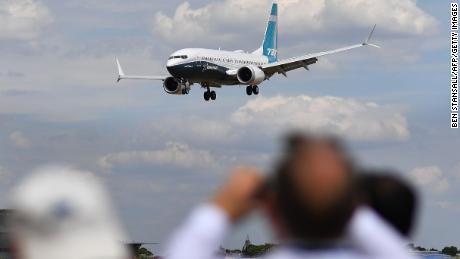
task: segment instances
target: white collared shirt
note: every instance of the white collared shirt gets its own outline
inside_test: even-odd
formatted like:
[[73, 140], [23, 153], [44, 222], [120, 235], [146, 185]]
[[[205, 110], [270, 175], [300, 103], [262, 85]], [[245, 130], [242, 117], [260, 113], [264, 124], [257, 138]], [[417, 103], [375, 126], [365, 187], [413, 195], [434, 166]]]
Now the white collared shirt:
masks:
[[[409, 253], [405, 245], [403, 238], [370, 209], [363, 208], [356, 211], [350, 223], [348, 231], [348, 237], [354, 246], [349, 248], [340, 248], [317, 250], [296, 249], [288, 246], [281, 246], [264, 258], [270, 259], [303, 259], [307, 258], [324, 259], [334, 258], [343, 259], [377, 258], [382, 259], [414, 259], [415, 257]], [[183, 224], [178, 229], [174, 234], [165, 251], [165, 258], [170, 259], [211, 259], [220, 258], [217, 254], [218, 247], [222, 244], [232, 225], [230, 220], [223, 210], [211, 204], [205, 204], [195, 209]]]

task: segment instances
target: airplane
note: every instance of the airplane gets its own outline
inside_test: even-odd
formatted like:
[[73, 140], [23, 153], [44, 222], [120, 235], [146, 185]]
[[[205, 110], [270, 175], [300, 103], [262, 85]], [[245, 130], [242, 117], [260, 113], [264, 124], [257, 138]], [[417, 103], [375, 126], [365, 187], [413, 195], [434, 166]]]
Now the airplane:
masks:
[[173, 53], [168, 59], [166, 67], [170, 75], [164, 76], [148, 76], [126, 75], [117, 57], [116, 60], [118, 71], [118, 81], [126, 79], [155, 80], [163, 81], [163, 88], [166, 93], [174, 95], [188, 95], [192, 85], [197, 84], [206, 89], [203, 96], [205, 101], [216, 100], [217, 96], [215, 91], [210, 88], [220, 88], [224, 85], [240, 85], [246, 86], [246, 95], [259, 95], [259, 85], [276, 74], [281, 74], [287, 77], [287, 72], [300, 68], [309, 70], [309, 66], [317, 63], [320, 57], [366, 46], [381, 48], [370, 42], [376, 27], [374, 26], [366, 40], [362, 43], [333, 50], [278, 60], [278, 5], [275, 1], [271, 6], [271, 11], [263, 42], [260, 48], [251, 53], [246, 53], [242, 50], [228, 51], [198, 48], [188, 48], [179, 50]]

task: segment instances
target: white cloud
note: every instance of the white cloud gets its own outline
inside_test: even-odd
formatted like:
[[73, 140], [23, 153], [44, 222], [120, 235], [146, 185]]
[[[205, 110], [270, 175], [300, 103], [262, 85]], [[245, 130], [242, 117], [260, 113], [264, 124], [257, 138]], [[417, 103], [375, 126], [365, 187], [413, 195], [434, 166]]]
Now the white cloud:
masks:
[[428, 167], [419, 167], [412, 170], [410, 174], [413, 176], [417, 184], [424, 186], [431, 184], [439, 179], [443, 174], [440, 168], [439, 168], [435, 166], [430, 166]]
[[132, 1], [128, 2], [121, 0], [98, 1], [90, 0], [80, 0], [76, 1], [68, 1], [68, 5], [72, 8], [81, 7], [93, 10], [98, 10], [98, 11], [102, 10], [104, 12], [123, 13], [125, 14], [131, 12], [140, 12], [152, 7], [151, 3], [147, 1]]
[[450, 185], [448, 179], [444, 175], [440, 168], [436, 166], [428, 166], [424, 167], [419, 167], [412, 170], [409, 175], [415, 182], [417, 184], [422, 187], [426, 187], [438, 194], [446, 192], [450, 189]]
[[425, 12], [417, 6], [417, 0], [387, 0], [383, 1], [379, 0], [350, 0], [346, 1], [334, 0], [330, 0], [331, 8], [338, 15], [358, 25], [366, 25], [376, 23], [381, 27], [389, 31], [415, 35], [428, 35], [434, 32], [437, 28], [437, 20], [432, 16]]
[[110, 154], [99, 159], [99, 166], [107, 170], [109, 170], [115, 166], [119, 165], [146, 164], [152, 165], [173, 166], [186, 169], [205, 168], [211, 168], [217, 165], [215, 157], [210, 152], [205, 150], [195, 149], [185, 144], [169, 142], [164, 149], [136, 151], [129, 151]]
[[434, 187], [434, 191], [437, 193], [443, 193], [449, 190], [450, 189], [450, 185], [448, 180], [446, 178], [442, 178]]
[[0, 39], [30, 40], [37, 38], [44, 27], [52, 22], [53, 19], [48, 8], [42, 2], [34, 0], [0, 0], [0, 25]]
[[170, 139], [187, 143], [206, 143], [216, 145], [222, 145], [238, 143], [257, 143], [262, 140], [268, 138], [272, 139], [293, 130], [301, 130], [316, 133], [323, 133], [336, 134], [349, 140], [368, 141], [380, 141], [384, 140], [399, 141], [404, 141], [411, 137], [407, 121], [402, 111], [395, 107], [379, 105], [375, 103], [362, 101], [356, 99], [326, 96], [314, 97], [301, 95], [299, 96], [289, 96], [259, 97], [252, 99], [230, 111], [220, 111], [218, 116], [203, 115], [196, 113], [192, 116], [177, 115], [173, 117], [167, 116], [160, 119], [161, 123], [156, 120], [151, 125], [147, 131], [142, 134], [151, 139]]
[[18, 131], [15, 131], [9, 135], [9, 138], [12, 144], [17, 147], [20, 148], [29, 148], [31, 144], [29, 139], [25, 136], [24, 136], [22, 132]]
[[[355, 26], [368, 27], [375, 23], [379, 24], [379, 28], [392, 32], [414, 35], [428, 35], [437, 30], [437, 20], [419, 8], [415, 0], [351, 0], [347, 1], [331, 0], [280, 0], [280, 21], [283, 31], [288, 34], [302, 35], [306, 32], [325, 30], [340, 30], [345, 27]], [[245, 32], [254, 28], [262, 28], [268, 14], [268, 8], [273, 0], [227, 0], [223, 1], [213, 1], [205, 6], [194, 9], [187, 1], [177, 7], [174, 15], [168, 16], [161, 12], [157, 13], [154, 20], [154, 32], [166, 39], [172, 41], [190, 42], [202, 38], [206, 40], [215, 38], [223, 41], [234, 38], [235, 34]]]
[[328, 96], [313, 97], [301, 95], [299, 96], [290, 96], [258, 97], [248, 101], [239, 107], [227, 112], [220, 112], [218, 117], [197, 115], [191, 116], [180, 116], [162, 118], [160, 123], [156, 120], [145, 134], [149, 136], [161, 136], [161, 138], [179, 140], [189, 143], [209, 143], [220, 144], [253, 141], [276, 137], [289, 131], [296, 130], [302, 130], [311, 132], [336, 134], [349, 140], [368, 141], [394, 140], [401, 141], [406, 140], [410, 137], [410, 133], [407, 121], [402, 111], [390, 106], [382, 106], [372, 102], [367, 102], [354, 99]]
[[259, 97], [248, 102], [231, 115], [231, 122], [236, 126], [255, 129], [261, 134], [266, 133], [272, 133], [277, 134], [293, 128], [321, 132], [326, 132], [338, 134], [356, 140], [406, 139], [410, 135], [405, 117], [400, 113], [389, 108], [380, 106], [374, 103], [367, 103], [356, 100], [330, 96], [320, 97], [299, 96], [293, 97], [276, 96], [271, 98]]

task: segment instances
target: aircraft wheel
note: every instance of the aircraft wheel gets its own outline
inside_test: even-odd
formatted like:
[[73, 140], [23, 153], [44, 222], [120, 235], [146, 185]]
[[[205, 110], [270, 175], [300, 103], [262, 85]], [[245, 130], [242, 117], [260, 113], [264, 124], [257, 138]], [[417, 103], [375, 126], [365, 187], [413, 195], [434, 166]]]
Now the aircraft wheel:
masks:
[[253, 91], [252, 86], [247, 86], [246, 91], [246, 92], [248, 96], [252, 95]]
[[210, 97], [213, 101], [216, 100], [217, 96], [215, 91], [211, 91], [213, 92], [210, 92]]
[[259, 93], [259, 88], [256, 84], [256, 86], [253, 86], [252, 91], [254, 94], [254, 95], [258, 95]]
[[211, 97], [211, 96], [210, 92], [206, 91], [205, 93], [204, 91], [204, 99], [205, 101], [209, 101]]

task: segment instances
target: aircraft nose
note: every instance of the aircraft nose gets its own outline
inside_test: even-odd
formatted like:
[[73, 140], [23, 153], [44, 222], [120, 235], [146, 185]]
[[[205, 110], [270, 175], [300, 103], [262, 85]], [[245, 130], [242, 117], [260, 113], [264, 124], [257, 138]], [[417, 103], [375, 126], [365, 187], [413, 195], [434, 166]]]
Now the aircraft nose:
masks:
[[181, 69], [177, 66], [171, 65], [173, 66], [167, 66], [167, 69], [170, 74], [175, 77], [180, 77], [181, 75]]
[[166, 67], [173, 67], [179, 64], [180, 62], [180, 60], [175, 59], [171, 59], [167, 61]]

